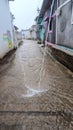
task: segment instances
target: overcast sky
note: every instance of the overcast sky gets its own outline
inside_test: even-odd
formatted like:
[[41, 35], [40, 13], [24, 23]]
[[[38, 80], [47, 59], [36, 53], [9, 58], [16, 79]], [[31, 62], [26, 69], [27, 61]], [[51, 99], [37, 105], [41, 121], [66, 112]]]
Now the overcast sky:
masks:
[[12, 15], [13, 13], [15, 17], [14, 24], [16, 25], [21, 29], [26, 29], [33, 25], [34, 24], [34, 20], [37, 15], [37, 10], [38, 6], [40, 9], [43, 1], [44, 0], [15, 0], [14, 2], [10, 2], [10, 9], [12, 13]]

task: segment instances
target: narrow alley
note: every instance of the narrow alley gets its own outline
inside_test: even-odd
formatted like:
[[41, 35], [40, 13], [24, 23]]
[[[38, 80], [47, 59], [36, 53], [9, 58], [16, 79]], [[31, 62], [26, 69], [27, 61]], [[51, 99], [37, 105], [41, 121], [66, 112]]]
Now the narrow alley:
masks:
[[39, 45], [34, 41], [24, 40], [24, 43], [18, 48], [13, 56], [12, 60], [4, 65], [0, 65], [0, 130], [73, 130], [73, 77], [72, 73], [54, 59], [47, 54], [45, 48], [43, 54], [42, 52]]

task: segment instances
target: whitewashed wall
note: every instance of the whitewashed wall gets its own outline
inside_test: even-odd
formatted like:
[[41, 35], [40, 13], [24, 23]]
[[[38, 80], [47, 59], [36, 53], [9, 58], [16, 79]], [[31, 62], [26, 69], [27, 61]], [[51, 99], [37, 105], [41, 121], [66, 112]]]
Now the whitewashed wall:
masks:
[[34, 29], [31, 33], [31, 39], [36, 40], [37, 39], [36, 32]]
[[13, 47], [15, 48], [19, 47], [18, 46], [17, 34], [13, 24], [12, 23], [12, 27], [13, 39], [13, 43], [14, 43]]
[[18, 45], [21, 40], [22, 42], [22, 33], [23, 32], [19, 31], [14, 32], [17, 34], [15, 34], [18, 42]]
[[[9, 4], [8, 0], [0, 0], [0, 58], [3, 58], [4, 55], [12, 49], [13, 49], [14, 46], [13, 43], [12, 29], [11, 18], [10, 13]], [[8, 37], [7, 32], [11, 34], [11, 39], [9, 35], [9, 39], [10, 39], [12, 40], [8, 40]]]
[[24, 33], [25, 35], [25, 39], [31, 39], [31, 37], [30, 30], [25, 30]]

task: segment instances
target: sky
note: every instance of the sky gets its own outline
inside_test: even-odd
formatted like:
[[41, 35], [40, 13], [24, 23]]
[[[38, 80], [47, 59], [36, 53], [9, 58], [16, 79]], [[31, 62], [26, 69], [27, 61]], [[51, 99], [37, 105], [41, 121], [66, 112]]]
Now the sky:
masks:
[[15, 17], [14, 24], [20, 28], [18, 29], [28, 29], [29, 28], [35, 23], [34, 20], [36, 17], [38, 13], [37, 12], [37, 8], [39, 8], [40, 9], [42, 5], [43, 0], [15, 0], [14, 2], [10, 2], [10, 9], [12, 13], [12, 15], [13, 13]]

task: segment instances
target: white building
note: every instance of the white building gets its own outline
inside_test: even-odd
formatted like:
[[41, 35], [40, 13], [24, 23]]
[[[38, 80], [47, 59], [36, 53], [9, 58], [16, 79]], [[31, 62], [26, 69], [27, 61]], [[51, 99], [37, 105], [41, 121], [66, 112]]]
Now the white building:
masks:
[[9, 1], [15, 1], [13, 0], [0, 0], [0, 58], [3, 58], [5, 55], [7, 53], [14, 48], [13, 35], [12, 31], [12, 27], [11, 18], [9, 5]]
[[37, 38], [36, 29], [36, 25], [32, 25], [30, 29], [30, 33], [31, 37], [32, 40], [36, 40]]
[[27, 30], [22, 30], [22, 38], [29, 39], [31, 39], [31, 36], [30, 29], [25, 29]]
[[[19, 31], [19, 28], [16, 26], [14, 26], [14, 31], [15, 29], [14, 34], [14, 36], [16, 40], [15, 41], [17, 40], [17, 44], [18, 44], [22, 41], [22, 31]], [[17, 46], [18, 46], [19, 45], [17, 45]]]
[[23, 38], [27, 39], [36, 40], [37, 39], [36, 32], [36, 25], [32, 25], [30, 29], [22, 30], [22, 38], [25, 39]]

